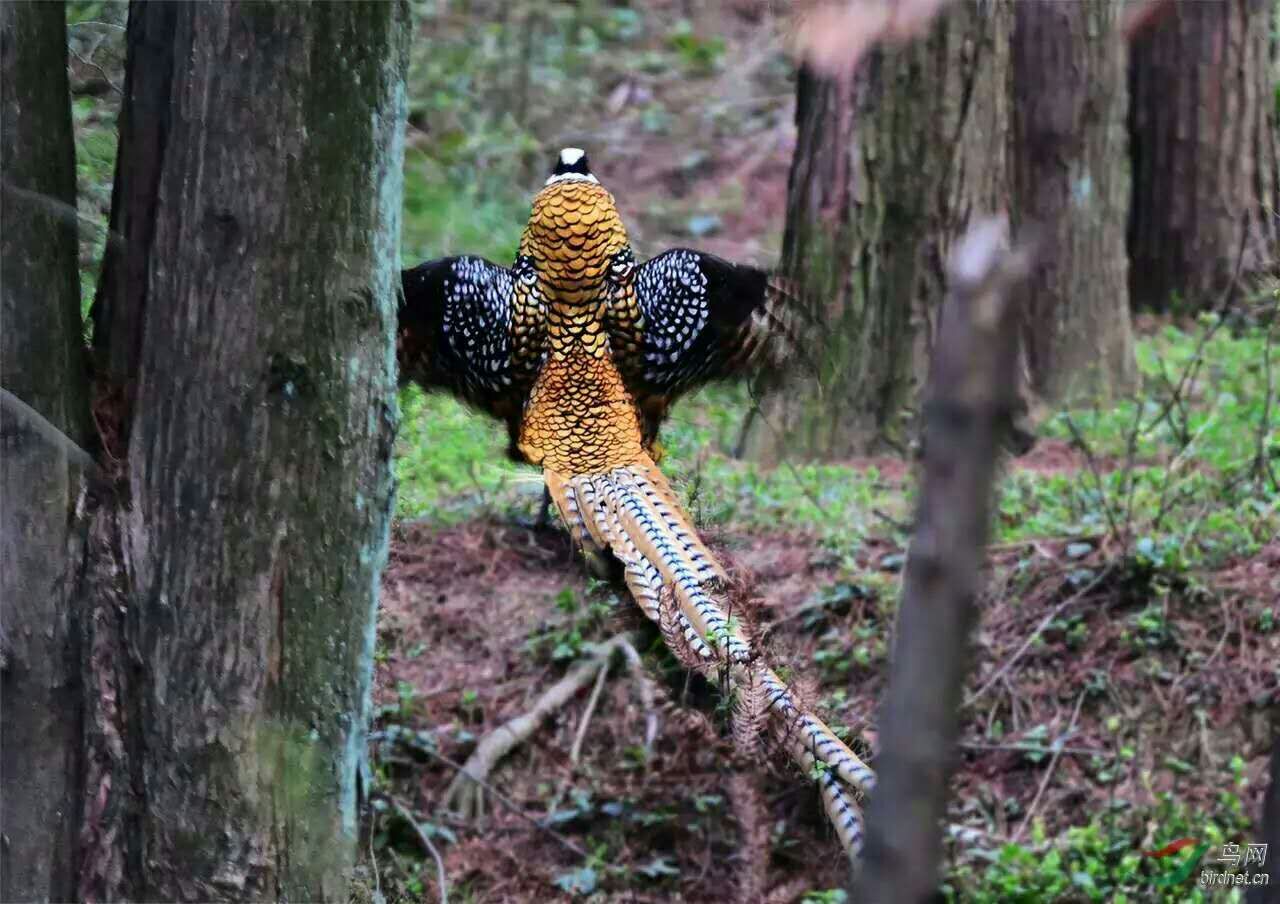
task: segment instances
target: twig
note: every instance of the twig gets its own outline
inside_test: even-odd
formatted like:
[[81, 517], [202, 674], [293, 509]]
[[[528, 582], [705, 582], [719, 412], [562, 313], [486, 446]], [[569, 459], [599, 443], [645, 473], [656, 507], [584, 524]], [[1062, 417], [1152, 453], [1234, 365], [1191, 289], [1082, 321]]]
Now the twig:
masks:
[[380, 875], [374, 843], [374, 833], [371, 828], [369, 835], [369, 856], [374, 876], [376, 899], [382, 901], [382, 893], [380, 879]]
[[[1062, 752], [1061, 746], [1055, 743], [1054, 751], [1036, 794], [1027, 812], [1019, 826], [1011, 838], [1011, 842], [1017, 842], [1029, 824], [1039, 804], [1053, 774]], [[1064, 739], [1071, 736], [1076, 726], [1081, 708], [1086, 695], [1086, 691], [1081, 691], [1077, 698], [1076, 704], [1071, 720], [1065, 733], [1059, 739]]]
[[439, 895], [441, 904], [447, 904], [448, 899], [446, 870], [441, 855], [427, 833], [413, 815], [407, 806], [396, 798], [390, 796], [386, 798], [401, 818], [411, 826], [419, 842], [423, 847], [434, 859], [437, 871]]
[[1127, 550], [1128, 538], [1122, 533], [1108, 498], [1107, 489], [1099, 466], [1091, 446], [1075, 423], [1074, 419], [1069, 414], [1065, 416], [1065, 421], [1074, 443], [1085, 456], [1087, 467], [1095, 483], [1098, 496], [1112, 534]]
[[1257, 434], [1257, 447], [1253, 471], [1260, 483], [1268, 477], [1274, 486], [1280, 488], [1267, 451], [1267, 440], [1270, 432], [1271, 414], [1274, 392], [1272, 373], [1272, 352], [1277, 324], [1280, 320], [1280, 289], [1277, 289], [1277, 304], [1272, 307], [1271, 316], [1264, 347], [1263, 364], [1263, 376], [1265, 383], [1264, 405]]
[[1126, 441], [1126, 451], [1125, 466], [1123, 474], [1126, 487], [1126, 498], [1124, 512], [1124, 522], [1126, 529], [1126, 536], [1122, 544], [1123, 553], [1127, 555], [1128, 549], [1128, 539], [1132, 534], [1133, 507], [1135, 502], [1137, 481], [1134, 471], [1138, 441], [1140, 434], [1142, 405], [1134, 404], [1134, 416], [1129, 429]]
[[[825, 506], [813, 490], [800, 475], [799, 471], [790, 456], [783, 455], [780, 460], [787, 468], [801, 492], [806, 498], [815, 507], [825, 520], [830, 520], [830, 514]], [[761, 408], [759, 415], [760, 420], [775, 438], [783, 437], [782, 431], [770, 421]]]
[[1070, 535], [1033, 537], [1020, 540], [1009, 541], [997, 544], [992, 544], [987, 547], [988, 553], [999, 552], [1005, 552], [1028, 547], [1038, 547], [1043, 544], [1056, 542], [1063, 543], [1077, 542], [1086, 543], [1095, 543], [1103, 539], [1102, 535], [1096, 534], [1068, 534]]
[[601, 670], [607, 671], [609, 660], [620, 645], [621, 634], [598, 647], [592, 659], [575, 664], [566, 675], [540, 695], [529, 710], [509, 720], [484, 736], [445, 792], [444, 807], [477, 818], [483, 815], [483, 793], [475, 779], [486, 778], [499, 761], [517, 746], [527, 740], [547, 716], [563, 706]]
[[570, 750], [570, 762], [574, 767], [578, 762], [582, 745], [589, 724], [604, 688], [609, 672], [609, 658], [602, 657], [603, 661], [598, 669], [597, 678], [590, 697], [582, 716]]
[[117, 30], [123, 32], [127, 30], [124, 26], [114, 23], [95, 20], [83, 20], [68, 25], [68, 30], [73, 30], [80, 27], [93, 26]]
[[872, 515], [883, 521], [893, 529], [901, 532], [908, 533], [912, 530], [912, 525], [908, 522], [897, 520], [887, 513], [878, 508], [871, 508]]
[[1080, 600], [1097, 586], [1109, 575], [1113, 566], [1107, 565], [1088, 584], [1050, 610], [1014, 653], [972, 695], [965, 700], [964, 707], [969, 707], [979, 700], [990, 688], [995, 683], [1007, 674], [1041, 633], [1067, 608]]
[[641, 657], [626, 634], [619, 638], [618, 647], [626, 660], [629, 672], [637, 687], [646, 715], [645, 730], [643, 748], [646, 754], [650, 754], [658, 731], [658, 716], [653, 684], [644, 669]]
[[592, 715], [595, 711], [595, 704], [600, 702], [600, 694], [604, 689], [604, 682], [609, 676], [609, 664], [607, 658], [596, 674], [595, 684], [577, 727], [568, 756], [570, 770], [561, 782], [547, 805], [547, 816], [550, 817], [558, 809], [573, 776], [573, 771], [577, 766], [577, 760], [582, 752], [582, 739], [586, 738], [586, 726], [590, 725]]
[[1209, 310], [1218, 315], [1216, 320], [1201, 336], [1191, 358], [1169, 400], [1142, 432], [1148, 432], [1168, 416], [1175, 404], [1181, 406], [1181, 396], [1188, 382], [1193, 379], [1203, 362], [1203, 352], [1208, 343], [1226, 321], [1226, 313], [1233, 299], [1240, 280], [1249, 230], [1249, 218], [1252, 214], [1247, 212], [1242, 216], [1241, 237], [1232, 278], [1224, 289], [1222, 297]]
[[69, 460], [88, 472], [91, 476], [102, 477], [102, 472], [93, 457], [66, 434], [36, 410], [8, 390], [0, 387], [0, 409], [6, 410], [26, 422], [30, 428], [49, 444], [62, 450]]
[[427, 756], [454, 770], [460, 775], [466, 775], [468, 780], [480, 786], [511, 812], [519, 816], [535, 828], [553, 839], [564, 848], [583, 858], [588, 856], [585, 850], [528, 814], [524, 809], [481, 777], [468, 774], [464, 765], [438, 752], [424, 747], [420, 748], [415, 747]]
[[958, 745], [961, 749], [980, 751], [996, 751], [1041, 754], [1052, 754], [1056, 752], [1063, 754], [1096, 757], [1108, 759], [1115, 759], [1116, 755], [1111, 751], [1095, 748], [1082, 747], [1030, 745], [1014, 743], [1010, 744], [992, 744], [977, 742], [962, 742]]
[[108, 86], [118, 94], [123, 96], [123, 92], [122, 88], [115, 84], [102, 66], [84, 57], [72, 47], [68, 46], [68, 50], [80, 63], [97, 71]]

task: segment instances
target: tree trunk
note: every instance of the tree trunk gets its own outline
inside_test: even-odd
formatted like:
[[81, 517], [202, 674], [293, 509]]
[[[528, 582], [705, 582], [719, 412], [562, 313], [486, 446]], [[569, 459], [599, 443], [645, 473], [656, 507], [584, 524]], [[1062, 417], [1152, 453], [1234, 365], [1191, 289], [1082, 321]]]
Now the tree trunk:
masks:
[[1156, 310], [1198, 310], [1213, 305], [1238, 268], [1246, 274], [1274, 270], [1280, 262], [1280, 224], [1276, 212], [1280, 205], [1275, 99], [1270, 77], [1269, 39], [1275, 13], [1271, 0], [1222, 0], [1218, 2], [1172, 3], [1161, 19], [1135, 37], [1129, 67], [1131, 95], [1130, 115], [1133, 197], [1128, 231], [1131, 297], [1135, 306]]
[[[10, 407], [0, 407], [0, 674], [2, 810], [0, 814], [0, 899], [7, 901], [69, 900], [73, 895], [71, 853], [75, 830], [75, 765], [80, 731], [77, 677], [66, 569], [75, 551], [74, 509], [80, 483], [63, 447], [50, 444]], [[74, 156], [66, 65], [66, 32], [63, 4], [0, 3], [0, 159], [3, 165], [3, 228], [0, 233], [0, 384], [77, 442], [83, 443], [87, 413], [77, 266]]]
[[392, 497], [390, 458], [395, 425], [393, 342], [397, 290], [408, 12], [404, 4], [138, 4], [131, 7], [119, 161], [113, 195], [113, 242], [95, 307], [95, 342], [99, 371], [94, 403], [117, 486], [92, 514], [85, 582], [88, 749], [80, 891], [84, 898], [163, 900], [344, 900], [357, 831], [356, 805], [365, 743], [378, 580], [386, 549]]
[[1272, 707], [1272, 746], [1270, 759], [1268, 788], [1264, 798], [1261, 819], [1258, 824], [1260, 843], [1265, 844], [1273, 856], [1258, 872], [1266, 872], [1269, 878], [1266, 886], [1256, 886], [1249, 891], [1248, 904], [1276, 904], [1280, 899], [1280, 871], [1273, 853], [1280, 849], [1280, 712]]
[[824, 77], [802, 69], [798, 85], [797, 112], [798, 137], [790, 178], [782, 270], [791, 276], [825, 335], [815, 354], [816, 378], [774, 394], [762, 406], [764, 426], [756, 434], [753, 451], [768, 463], [784, 454], [834, 460], [887, 444], [901, 446], [907, 434], [906, 410], [914, 401], [925, 370], [936, 308], [944, 292], [943, 260], [972, 213], [1002, 208], [1006, 192], [1007, 54], [1008, 10], [1001, 4], [965, 0], [940, 17], [925, 38], [900, 47], [875, 49], [848, 77]]
[[1117, 28], [1123, 7], [1112, 0], [1080, 0], [1072, 3], [1026, 0], [1017, 4], [1013, 45], [1014, 103], [1014, 221], [1037, 223], [1047, 232], [1044, 252], [1029, 283], [1022, 332], [1032, 387], [1040, 397], [1058, 398], [1077, 393], [1107, 396], [1130, 389], [1135, 377], [1124, 240], [1130, 186], [1126, 162], [1124, 46]]

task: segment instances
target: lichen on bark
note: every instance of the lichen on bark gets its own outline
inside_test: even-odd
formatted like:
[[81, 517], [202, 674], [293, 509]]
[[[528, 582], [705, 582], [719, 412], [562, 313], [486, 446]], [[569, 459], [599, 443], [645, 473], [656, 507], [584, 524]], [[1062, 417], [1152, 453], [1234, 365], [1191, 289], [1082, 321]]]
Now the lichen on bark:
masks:
[[112, 726], [123, 739], [98, 781], [121, 801], [100, 816], [128, 826], [100, 860], [123, 865], [102, 878], [101, 896], [156, 899], [343, 899], [354, 850], [372, 662], [374, 614], [392, 507], [391, 449], [396, 427], [394, 348], [408, 13], [403, 3], [351, 4], [138, 5], [131, 12], [126, 87], [112, 222], [127, 240], [113, 245], [97, 302], [98, 397], [112, 399], [122, 438], [118, 505], [98, 513], [121, 553], [115, 585], [87, 590], [94, 601], [116, 592], [125, 599], [123, 618], [98, 622], [90, 647], [104, 651], [100, 662], [129, 662], [113, 674], [123, 704], [117, 712], [93, 711], [94, 726]]

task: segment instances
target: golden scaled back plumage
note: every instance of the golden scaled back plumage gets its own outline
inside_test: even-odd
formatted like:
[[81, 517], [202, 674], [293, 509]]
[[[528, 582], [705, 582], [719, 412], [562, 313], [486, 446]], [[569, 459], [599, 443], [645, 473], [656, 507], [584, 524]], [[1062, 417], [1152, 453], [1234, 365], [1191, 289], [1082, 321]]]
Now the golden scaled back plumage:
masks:
[[546, 308], [546, 356], [530, 395], [521, 427], [519, 448], [529, 461], [564, 475], [602, 473], [612, 469], [647, 462], [637, 408], [611, 356], [605, 325], [609, 273], [614, 257], [628, 247], [627, 234], [610, 193], [592, 179], [569, 179], [548, 184], [535, 198], [519, 251], [532, 260]]

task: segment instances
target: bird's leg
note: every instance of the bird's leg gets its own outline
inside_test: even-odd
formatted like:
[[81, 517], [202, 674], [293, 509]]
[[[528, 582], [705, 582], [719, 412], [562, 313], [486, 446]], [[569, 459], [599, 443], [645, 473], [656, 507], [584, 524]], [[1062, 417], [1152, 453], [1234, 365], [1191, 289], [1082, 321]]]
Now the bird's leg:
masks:
[[539, 512], [534, 524], [535, 530], [546, 530], [551, 526], [550, 511], [552, 500], [550, 492], [544, 485], [542, 499]]

